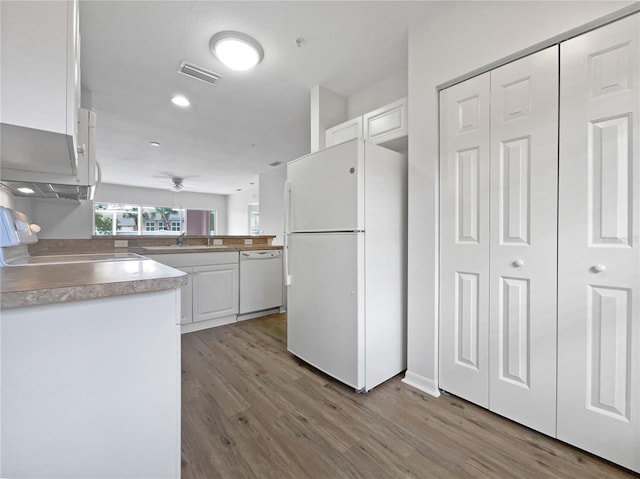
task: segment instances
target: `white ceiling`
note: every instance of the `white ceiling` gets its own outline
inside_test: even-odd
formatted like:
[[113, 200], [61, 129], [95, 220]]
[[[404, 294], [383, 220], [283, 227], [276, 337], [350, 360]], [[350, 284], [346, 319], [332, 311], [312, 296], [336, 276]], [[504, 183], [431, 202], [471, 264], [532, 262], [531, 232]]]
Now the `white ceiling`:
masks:
[[[82, 64], [83, 104], [98, 112], [97, 157], [103, 168], [103, 182], [154, 188], [170, 188], [172, 176], [183, 177], [186, 191], [228, 194], [247, 188], [276, 161], [286, 162], [309, 152], [310, 136], [310, 89], [318, 83], [346, 97], [386, 76], [407, 68], [407, 31], [411, 21], [428, 13], [429, 2], [369, 1], [344, 2], [144, 1], [80, 1], [80, 26], [82, 38]], [[248, 72], [234, 72], [223, 66], [209, 51], [209, 38], [223, 29], [241, 31], [257, 39], [266, 51], [263, 62]], [[216, 87], [179, 74], [177, 69], [183, 59], [223, 75]], [[190, 98], [191, 106], [182, 110], [171, 103], [169, 98], [178, 93]], [[296, 47], [295, 39], [304, 37], [303, 47]], [[150, 141], [160, 141], [161, 147], [149, 146]]]

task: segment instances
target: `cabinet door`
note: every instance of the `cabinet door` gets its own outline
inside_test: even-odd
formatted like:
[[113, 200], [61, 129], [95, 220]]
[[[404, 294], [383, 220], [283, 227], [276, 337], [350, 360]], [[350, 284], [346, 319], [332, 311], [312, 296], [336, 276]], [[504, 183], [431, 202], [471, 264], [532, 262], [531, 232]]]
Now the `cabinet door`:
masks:
[[72, 136], [77, 129], [76, 120], [77, 98], [76, 89], [78, 48], [77, 40], [78, 30], [78, 10], [77, 1], [60, 1], [56, 2], [4, 2], [0, 5], [2, 38], [2, 122], [10, 124]]
[[325, 135], [325, 147], [329, 147], [341, 143], [354, 139], [363, 137], [363, 127], [362, 118], [360, 115], [359, 117], [352, 119], [326, 130]]
[[191, 268], [177, 268], [181, 271], [187, 273], [187, 283], [180, 288], [181, 300], [180, 324], [187, 324], [193, 322], [193, 318], [192, 313], [193, 309], [192, 305], [193, 287], [193, 274]]
[[440, 177], [440, 285], [439, 384], [443, 389], [484, 407], [489, 407], [489, 351], [488, 347], [489, 273], [489, 72], [444, 90], [440, 93], [440, 126], [441, 130]]
[[239, 267], [237, 263], [231, 264], [199, 267], [193, 268], [193, 321], [195, 322], [237, 314], [239, 297]]
[[555, 435], [556, 407], [557, 180], [558, 74], [558, 47], [554, 46], [491, 71], [491, 129], [490, 282], [490, 410], [549, 435]]
[[387, 142], [402, 137], [407, 136], [408, 132], [407, 121], [407, 99], [403, 98], [378, 109], [368, 113], [363, 116], [363, 127], [365, 139], [378, 144]]
[[560, 157], [558, 316], [558, 438], [629, 468], [640, 472], [640, 227], [640, 139], [640, 47], [640, 14], [636, 14], [568, 41], [561, 45]]

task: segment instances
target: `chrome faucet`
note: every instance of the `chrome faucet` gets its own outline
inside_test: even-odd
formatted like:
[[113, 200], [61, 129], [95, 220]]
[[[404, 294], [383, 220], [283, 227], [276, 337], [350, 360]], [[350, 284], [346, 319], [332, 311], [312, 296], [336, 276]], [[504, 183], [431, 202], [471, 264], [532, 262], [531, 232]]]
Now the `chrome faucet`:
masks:
[[177, 238], [177, 245], [183, 245], [184, 238], [186, 234], [186, 232], [182, 232]]

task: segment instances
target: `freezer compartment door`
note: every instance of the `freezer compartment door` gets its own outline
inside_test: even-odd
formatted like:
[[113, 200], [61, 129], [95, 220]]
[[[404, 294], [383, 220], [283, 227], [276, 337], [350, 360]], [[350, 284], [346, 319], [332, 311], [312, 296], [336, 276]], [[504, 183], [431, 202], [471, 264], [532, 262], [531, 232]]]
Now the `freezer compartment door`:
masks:
[[290, 162], [287, 167], [287, 186], [289, 223], [288, 227], [290, 232], [335, 231], [351, 231], [364, 230], [364, 144], [362, 140], [355, 140], [334, 146]]
[[365, 387], [364, 368], [364, 302], [363, 285], [364, 271], [363, 252], [364, 234], [325, 233], [321, 234], [295, 234], [289, 236], [288, 246], [290, 283], [288, 287], [287, 326], [288, 350], [305, 361], [333, 377], [359, 390]]

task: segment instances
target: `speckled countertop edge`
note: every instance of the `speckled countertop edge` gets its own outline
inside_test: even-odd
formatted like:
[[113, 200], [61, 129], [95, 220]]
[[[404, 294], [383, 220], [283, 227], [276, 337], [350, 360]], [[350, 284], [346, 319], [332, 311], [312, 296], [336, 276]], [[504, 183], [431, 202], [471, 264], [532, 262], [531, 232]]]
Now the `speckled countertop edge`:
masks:
[[[187, 283], [186, 274], [182, 272], [150, 260], [120, 262], [86, 263], [70, 265], [59, 265], [25, 266], [9, 268], [0, 268], [0, 278], [2, 282], [2, 291], [0, 295], [0, 309], [4, 310], [8, 309], [59, 303], [166, 290], [180, 287]], [[138, 271], [132, 272], [131, 267], [135, 264], [139, 266]]]

